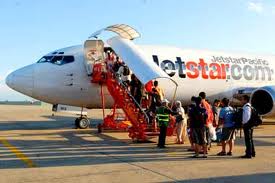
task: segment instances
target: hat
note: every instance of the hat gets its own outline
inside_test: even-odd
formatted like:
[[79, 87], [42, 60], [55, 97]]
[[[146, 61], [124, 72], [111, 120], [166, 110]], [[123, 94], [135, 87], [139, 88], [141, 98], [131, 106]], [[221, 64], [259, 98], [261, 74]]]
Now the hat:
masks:
[[165, 100], [162, 100], [162, 103], [170, 103], [167, 99], [163, 99]]

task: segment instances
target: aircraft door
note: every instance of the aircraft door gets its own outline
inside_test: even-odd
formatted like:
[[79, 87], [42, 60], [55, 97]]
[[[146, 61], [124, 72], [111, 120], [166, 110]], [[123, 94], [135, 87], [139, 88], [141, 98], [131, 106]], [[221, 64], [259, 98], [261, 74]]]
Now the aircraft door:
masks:
[[93, 67], [95, 63], [103, 62], [104, 60], [104, 44], [102, 40], [86, 40], [84, 44], [84, 54], [86, 70], [88, 75], [91, 76], [93, 72]]

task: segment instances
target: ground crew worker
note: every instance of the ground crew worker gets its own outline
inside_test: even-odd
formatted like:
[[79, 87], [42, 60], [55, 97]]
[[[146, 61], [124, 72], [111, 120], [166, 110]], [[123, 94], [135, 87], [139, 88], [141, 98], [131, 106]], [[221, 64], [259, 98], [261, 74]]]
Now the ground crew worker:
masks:
[[173, 111], [168, 107], [169, 101], [166, 99], [165, 98], [162, 102], [162, 105], [158, 108], [156, 112], [157, 120], [159, 125], [160, 131], [158, 143], [157, 147], [158, 146], [160, 148], [165, 148], [165, 144], [167, 128], [170, 120], [170, 114], [173, 114]]

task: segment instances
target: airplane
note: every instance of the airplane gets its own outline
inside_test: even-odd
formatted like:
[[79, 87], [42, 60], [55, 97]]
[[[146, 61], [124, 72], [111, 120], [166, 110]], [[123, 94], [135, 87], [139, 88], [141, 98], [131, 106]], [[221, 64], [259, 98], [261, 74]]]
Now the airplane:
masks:
[[[111, 49], [125, 62], [141, 82], [145, 84], [149, 81], [154, 79], [158, 80], [165, 93], [165, 97], [169, 100], [178, 100], [182, 101], [184, 105], [188, 105], [192, 96], [197, 94], [202, 91], [206, 92], [208, 98], [210, 102], [216, 99], [229, 98], [238, 105], [240, 96], [245, 94], [250, 95], [252, 104], [262, 116], [270, 117], [275, 115], [275, 109], [274, 105], [275, 97], [275, 83], [274, 79], [275, 59], [275, 55], [262, 55], [204, 50], [189, 49], [185, 49], [169, 46], [137, 45], [132, 41], [141, 36], [136, 30], [129, 26], [124, 24], [116, 24], [97, 31], [88, 38], [83, 45], [78, 45], [55, 50], [45, 55], [35, 63], [28, 65], [13, 72], [7, 76], [6, 83], [9, 87], [19, 92], [38, 100], [53, 104], [60, 104], [74, 106], [91, 109], [103, 107], [101, 100], [101, 84], [91, 82], [91, 77], [87, 71], [87, 67], [93, 67], [94, 62], [89, 62], [89, 59], [93, 59], [94, 55], [100, 59], [104, 56], [104, 50]], [[100, 34], [105, 31], [109, 31], [118, 35], [105, 41], [99, 39]], [[86, 128], [89, 122], [86, 118], [76, 118], [77, 125]], [[105, 101], [105, 108], [111, 108], [114, 101], [112, 97], [107, 95]], [[103, 86], [104, 93], [108, 93], [108, 90]]]

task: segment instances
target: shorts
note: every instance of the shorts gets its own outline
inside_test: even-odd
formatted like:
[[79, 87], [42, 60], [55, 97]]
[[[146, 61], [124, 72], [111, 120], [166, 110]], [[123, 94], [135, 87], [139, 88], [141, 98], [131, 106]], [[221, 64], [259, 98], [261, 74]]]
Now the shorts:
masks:
[[222, 130], [222, 136], [221, 141], [224, 141], [235, 140], [235, 132], [234, 134], [235, 130], [234, 128], [230, 128], [224, 127]]
[[206, 129], [204, 128], [193, 128], [192, 131], [192, 137], [193, 143], [200, 145], [206, 145], [208, 143], [206, 133]]
[[211, 141], [210, 130], [208, 126], [203, 127], [205, 128], [205, 133], [207, 144], [208, 145], [212, 144], [211, 143]]

